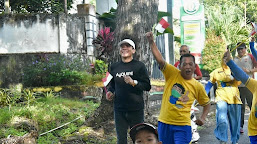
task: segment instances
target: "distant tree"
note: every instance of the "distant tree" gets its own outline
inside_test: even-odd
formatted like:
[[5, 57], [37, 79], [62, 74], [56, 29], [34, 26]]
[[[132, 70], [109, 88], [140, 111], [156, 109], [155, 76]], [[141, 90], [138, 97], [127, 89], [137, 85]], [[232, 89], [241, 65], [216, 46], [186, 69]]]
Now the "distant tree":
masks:
[[257, 8], [257, 4], [256, 0], [214, 0], [216, 1], [212, 0], [204, 0], [205, 9], [206, 8], [208, 8], [210, 6], [214, 6], [214, 5], [219, 7], [220, 6], [224, 5], [225, 4], [229, 4], [229, 5], [237, 7], [242, 10], [243, 13], [242, 14], [241, 12], [242, 16], [243, 19], [246, 13], [246, 21], [247, 23], [256, 21], [257, 17], [256, 8]]
[[[12, 13], [57, 13], [64, 12], [64, 0], [9, 0], [10, 5]], [[0, 11], [4, 11], [4, 4], [5, 0], [0, 0]], [[73, 0], [67, 0], [67, 9], [69, 9], [73, 6], [70, 5], [73, 3]]]
[[242, 41], [246, 40], [252, 28], [248, 21], [245, 21], [245, 9], [242, 9], [240, 5], [242, 1], [222, 0], [213, 1], [211, 0], [204, 1], [205, 7], [205, 16], [207, 20], [206, 23], [206, 33], [207, 39], [206, 37], [205, 47], [202, 53], [202, 59], [203, 69], [207, 70], [210, 72], [216, 68], [220, 67], [220, 63], [223, 52], [226, 47], [234, 48], [236, 43]]
[[247, 38], [248, 35], [251, 30], [251, 26], [249, 25], [245, 25], [243, 17], [243, 10], [238, 7], [239, 6], [232, 5], [232, 3], [226, 3], [224, 4], [219, 6], [216, 4], [212, 6], [207, 7], [205, 16], [206, 14], [207, 21], [206, 32], [212, 32], [223, 39], [227, 45], [229, 45], [234, 44]]
[[224, 53], [226, 48], [226, 44], [223, 39], [215, 34], [214, 32], [210, 31], [207, 36], [206, 39], [205, 46], [202, 52], [202, 59], [203, 69], [208, 70], [206, 71], [211, 72], [214, 70], [219, 67], [221, 67], [221, 63], [223, 54]]

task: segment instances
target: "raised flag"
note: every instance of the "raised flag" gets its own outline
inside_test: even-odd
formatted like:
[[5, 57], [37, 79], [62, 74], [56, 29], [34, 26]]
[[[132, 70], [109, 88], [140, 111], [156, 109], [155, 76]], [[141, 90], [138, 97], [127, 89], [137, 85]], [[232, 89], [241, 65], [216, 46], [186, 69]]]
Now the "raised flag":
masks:
[[106, 87], [109, 83], [113, 77], [109, 72], [106, 72], [106, 77], [102, 79], [104, 86]]
[[168, 28], [169, 24], [170, 25], [166, 20], [162, 18], [155, 28], [158, 32], [163, 33], [166, 28]]
[[249, 37], [255, 35], [257, 31], [257, 24], [252, 22], [251, 23], [253, 29], [249, 35]]

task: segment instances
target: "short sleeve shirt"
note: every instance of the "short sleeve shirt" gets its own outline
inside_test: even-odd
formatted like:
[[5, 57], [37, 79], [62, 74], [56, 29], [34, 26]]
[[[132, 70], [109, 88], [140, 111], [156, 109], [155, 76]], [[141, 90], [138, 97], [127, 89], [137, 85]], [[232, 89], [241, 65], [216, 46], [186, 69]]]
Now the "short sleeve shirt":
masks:
[[[196, 98], [200, 105], [204, 106], [210, 103], [209, 97], [207, 95], [202, 84], [193, 78], [189, 80], [185, 80], [181, 75], [180, 70], [179, 70], [172, 65], [166, 63], [162, 71], [164, 75], [165, 79], [165, 85], [160, 114], [158, 120], [164, 123], [172, 125], [191, 125], [190, 114], [191, 106]], [[185, 102], [178, 101], [179, 98], [184, 95], [185, 96], [188, 92], [188, 96], [189, 100]]]

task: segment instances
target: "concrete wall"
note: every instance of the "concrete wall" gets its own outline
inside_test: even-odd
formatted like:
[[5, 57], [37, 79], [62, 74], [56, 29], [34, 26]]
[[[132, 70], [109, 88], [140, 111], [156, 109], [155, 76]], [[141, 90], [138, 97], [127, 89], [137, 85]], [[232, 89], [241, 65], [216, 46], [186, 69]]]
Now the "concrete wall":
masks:
[[[95, 12], [94, 7], [88, 10], [87, 12], [80, 14], [67, 15], [63, 14], [58, 15], [50, 14], [31, 14], [27, 15], [17, 14], [5, 14], [0, 16], [0, 54], [11, 54], [34, 53], [81, 53], [93, 56], [92, 40], [97, 34], [97, 29], [98, 21], [95, 17]], [[89, 23], [94, 26], [88, 26], [88, 22]], [[91, 18], [88, 18], [90, 13], [94, 13], [90, 15]], [[92, 31], [89, 35], [87, 31]], [[88, 5], [84, 6], [87, 7]]]
[[0, 18], [1, 23], [0, 28], [0, 54], [11, 53], [22, 53], [45, 52], [59, 52], [59, 44], [58, 46], [59, 41], [58, 34], [59, 30], [58, 26], [59, 22], [59, 17], [55, 15], [2, 15]]
[[0, 15], [0, 67], [1, 65], [0, 74], [0, 87], [7, 87], [12, 84], [19, 83], [21, 82], [21, 76], [23, 67], [25, 67], [27, 62], [30, 63], [33, 56], [42, 53], [60, 53], [65, 54], [72, 56], [79, 54], [85, 59], [94, 60], [94, 48], [92, 45], [92, 41], [97, 35], [98, 30], [99, 26], [97, 18], [95, 16], [95, 7], [91, 5], [85, 4], [86, 5], [80, 5], [84, 8], [80, 10], [80, 14], [61, 14], [57, 15], [53, 14], [6, 14]]

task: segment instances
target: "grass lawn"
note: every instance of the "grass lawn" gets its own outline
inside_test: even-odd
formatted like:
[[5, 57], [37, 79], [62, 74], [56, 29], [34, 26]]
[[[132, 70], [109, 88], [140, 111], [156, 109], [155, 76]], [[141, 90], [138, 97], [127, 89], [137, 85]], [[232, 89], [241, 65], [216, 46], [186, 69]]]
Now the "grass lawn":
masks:
[[[8, 137], [9, 135], [14, 136], [22, 136], [30, 131], [28, 128], [28, 124], [21, 123], [17, 124], [18, 121], [29, 121], [33, 126], [37, 130], [40, 136], [38, 137], [37, 142], [39, 144], [47, 144], [58, 143], [60, 139], [69, 135], [78, 130], [83, 124], [85, 120], [85, 117], [89, 117], [99, 105], [99, 103], [95, 103], [91, 101], [86, 101], [67, 99], [62, 98], [58, 97], [41, 97], [34, 100], [29, 103], [30, 104], [24, 103], [17, 103], [11, 106], [1, 107], [0, 112], [0, 139]], [[83, 116], [79, 119], [65, 126], [53, 131], [43, 135], [40, 135], [41, 134], [62, 125], [71, 121], [75, 119], [81, 116]]]

